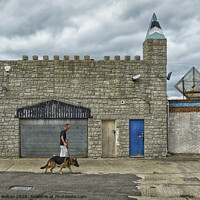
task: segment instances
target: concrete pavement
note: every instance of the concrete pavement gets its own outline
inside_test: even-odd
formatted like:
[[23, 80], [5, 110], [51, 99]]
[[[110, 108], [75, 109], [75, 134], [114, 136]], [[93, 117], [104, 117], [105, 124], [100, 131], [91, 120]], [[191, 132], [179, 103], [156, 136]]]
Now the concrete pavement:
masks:
[[[80, 168], [72, 167], [72, 170], [77, 173], [86, 174], [134, 174], [141, 178], [141, 179], [137, 181], [137, 189], [141, 192], [141, 196], [129, 196], [130, 199], [146, 200], [169, 199], [175, 199], [179, 200], [188, 199], [200, 199], [200, 160], [199, 156], [171, 156], [173, 157], [158, 159], [151, 159], [129, 158], [100, 158], [96, 159], [88, 158], [79, 158], [78, 161], [80, 165]], [[0, 159], [0, 172], [25, 172], [42, 173], [45, 171], [40, 169], [40, 167], [45, 165], [48, 159], [44, 158], [36, 158], [32, 159], [24, 158], [19, 159]], [[57, 166], [53, 172], [58, 173], [59, 168]], [[63, 169], [63, 173], [68, 173], [68, 169]]]

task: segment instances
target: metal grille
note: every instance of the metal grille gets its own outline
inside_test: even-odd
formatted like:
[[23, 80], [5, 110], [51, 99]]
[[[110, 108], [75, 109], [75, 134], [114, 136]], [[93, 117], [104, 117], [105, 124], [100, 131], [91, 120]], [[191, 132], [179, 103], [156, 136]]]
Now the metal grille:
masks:
[[49, 101], [37, 104], [38, 105], [29, 106], [22, 108], [19, 109], [18, 108], [16, 117], [22, 119], [86, 119], [91, 117], [91, 114], [90, 109], [79, 106], [75, 106], [70, 104], [62, 103], [64, 102], [59, 102], [55, 100], [51, 100], [53, 101]]
[[31, 186], [13, 186], [8, 189], [10, 190], [15, 190], [26, 191], [31, 189], [33, 187]]

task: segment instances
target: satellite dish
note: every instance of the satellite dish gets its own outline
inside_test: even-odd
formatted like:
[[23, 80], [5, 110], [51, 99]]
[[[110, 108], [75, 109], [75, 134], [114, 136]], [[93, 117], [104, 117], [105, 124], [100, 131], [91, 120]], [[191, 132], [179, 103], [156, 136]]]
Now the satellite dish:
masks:
[[133, 75], [132, 80], [135, 81], [140, 78], [140, 73], [139, 75], [134, 76]]
[[167, 80], [170, 80], [172, 73], [173, 72], [169, 72], [167, 78]]

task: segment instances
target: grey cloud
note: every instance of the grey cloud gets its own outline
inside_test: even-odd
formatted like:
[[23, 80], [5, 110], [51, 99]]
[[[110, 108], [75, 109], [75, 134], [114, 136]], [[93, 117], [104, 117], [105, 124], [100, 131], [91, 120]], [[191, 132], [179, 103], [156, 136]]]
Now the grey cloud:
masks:
[[[154, 11], [155, 13], [155, 9], [158, 5], [158, 2], [160, 1], [143, 0], [141, 0], [137, 2], [133, 1], [124, 1], [125, 7], [124, 6], [124, 11], [121, 16], [122, 19], [127, 20], [132, 19], [137, 20], [142, 18], [150, 19], [149, 13], [153, 14]], [[142, 21], [138, 21], [138, 25], [142, 24], [144, 24], [140, 22]]]
[[183, 0], [160, 0], [156, 1], [150, 0], [142, 0], [138, 1], [126, 0], [62, 0], [1, 0], [0, 5], [1, 30], [0, 35], [0, 59], [21, 59], [22, 54], [31, 57], [35, 54], [41, 58], [44, 54], [48, 56], [59, 55], [62, 59], [63, 55], [69, 54], [72, 58], [74, 54], [82, 56], [89, 55], [95, 59], [102, 59], [105, 54], [112, 58], [116, 55], [120, 55], [122, 59], [126, 55], [134, 56], [139, 54], [142, 58], [142, 45], [153, 13], [155, 12], [157, 16], [164, 33], [168, 40], [168, 70], [173, 72], [172, 78], [168, 83], [168, 96], [182, 96], [173, 88], [176, 83], [193, 65], [200, 69], [200, 51], [199, 47], [200, 39], [200, 14], [199, 9], [200, 5], [200, 1], [196, 0], [191, 1]]
[[[33, 1], [28, 1], [29, 3], [24, 5], [21, 0], [17, 3], [7, 4], [4, 9], [1, 13], [1, 17], [4, 17], [5, 19], [1, 26], [2, 28], [1, 35], [5, 34], [6, 35], [11, 37], [15, 35], [20, 36], [24, 36], [36, 33], [38, 31], [46, 29], [55, 29], [55, 30], [60, 27], [63, 27], [63, 22], [65, 25], [66, 21], [64, 21], [60, 20], [60, 16], [64, 18], [64, 16], [60, 15], [60, 8], [55, 6], [54, 8], [50, 3], [49, 6], [43, 3], [40, 7], [39, 5], [35, 3], [31, 3]], [[56, 18], [56, 14], [57, 12], [57, 16]]]

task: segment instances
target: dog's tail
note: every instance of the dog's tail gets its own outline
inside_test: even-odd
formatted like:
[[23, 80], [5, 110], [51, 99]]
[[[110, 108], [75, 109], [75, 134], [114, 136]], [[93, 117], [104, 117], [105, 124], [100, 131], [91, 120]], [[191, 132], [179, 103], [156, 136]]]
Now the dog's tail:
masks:
[[49, 162], [49, 160], [46, 165], [40, 168], [41, 169], [43, 169], [47, 167]]
[[41, 169], [45, 169], [43, 168], [47, 167], [47, 163], [46, 165], [40, 168]]
[[50, 158], [45, 166], [44, 166], [39, 169], [43, 169], [46, 168], [52, 159], [53, 158]]

